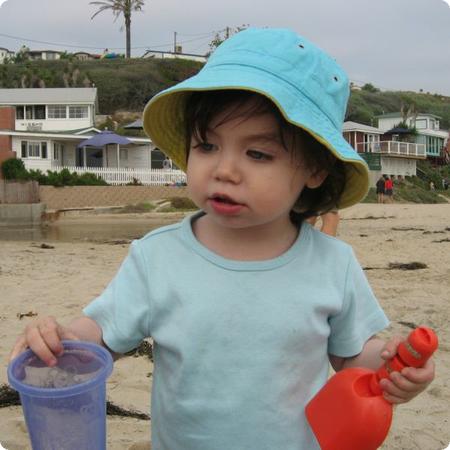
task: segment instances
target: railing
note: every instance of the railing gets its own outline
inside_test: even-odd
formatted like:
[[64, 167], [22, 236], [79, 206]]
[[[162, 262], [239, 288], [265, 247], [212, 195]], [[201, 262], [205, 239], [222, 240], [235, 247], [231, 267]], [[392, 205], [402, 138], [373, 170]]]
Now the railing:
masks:
[[356, 144], [356, 150], [360, 153], [374, 153], [389, 154], [395, 156], [411, 157], [415, 158], [426, 159], [426, 148], [424, 144], [420, 144], [397, 141], [382, 141], [380, 142], [360, 142]]
[[53, 166], [51, 170], [59, 172], [64, 169], [75, 172], [80, 175], [84, 173], [93, 173], [101, 178], [109, 184], [116, 185], [121, 185], [131, 183], [140, 183], [144, 185], [165, 185], [182, 184], [186, 183], [186, 175], [182, 170], [164, 169], [152, 169], [116, 168], [82, 167], [83, 166]]

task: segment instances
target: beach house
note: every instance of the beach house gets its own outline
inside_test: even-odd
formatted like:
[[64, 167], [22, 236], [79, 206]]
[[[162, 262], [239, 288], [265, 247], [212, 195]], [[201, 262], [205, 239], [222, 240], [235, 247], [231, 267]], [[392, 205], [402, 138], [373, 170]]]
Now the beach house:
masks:
[[441, 117], [433, 114], [416, 113], [411, 115], [404, 120], [401, 113], [395, 113], [385, 114], [377, 116], [378, 120], [378, 128], [382, 130], [385, 134], [390, 134], [394, 140], [402, 140], [402, 132], [397, 125], [401, 122], [405, 121], [409, 129], [414, 129], [417, 131], [413, 134], [409, 133], [409, 139], [418, 144], [425, 146], [427, 159], [442, 159], [444, 151], [449, 136], [449, 132], [440, 129], [440, 123]]
[[80, 143], [102, 131], [95, 127], [95, 117], [98, 111], [97, 88], [58, 88], [0, 89], [0, 161], [14, 155], [23, 161], [27, 169], [38, 169], [45, 173], [49, 170], [59, 171], [65, 168], [78, 173], [89, 172], [95, 173], [111, 183], [120, 184], [136, 180], [153, 185], [155, 178], [159, 182], [169, 182], [178, 174], [173, 174], [169, 181], [167, 173], [162, 177], [154, 170], [162, 167], [163, 156], [154, 146], [150, 139], [142, 137], [128, 137], [129, 143], [124, 145], [108, 144], [97, 147], [88, 145], [80, 147]]
[[417, 175], [417, 161], [426, 159], [426, 149], [425, 144], [402, 141], [391, 135], [387, 134], [379, 128], [349, 121], [344, 123], [343, 128], [343, 133], [344, 137], [368, 164], [370, 171], [370, 177], [371, 185], [374, 186], [378, 178], [383, 174], [400, 177]]

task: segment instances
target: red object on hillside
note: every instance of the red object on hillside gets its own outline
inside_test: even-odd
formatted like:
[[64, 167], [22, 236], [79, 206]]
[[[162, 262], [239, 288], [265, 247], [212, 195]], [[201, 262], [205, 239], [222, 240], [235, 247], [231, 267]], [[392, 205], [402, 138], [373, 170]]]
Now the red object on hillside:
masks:
[[422, 367], [438, 347], [438, 338], [431, 329], [424, 327], [418, 327], [410, 333], [406, 341], [402, 342], [398, 347], [396, 355], [379, 368], [377, 372], [361, 368], [351, 368], [342, 370], [332, 377], [327, 383], [309, 403], [306, 407], [306, 416], [322, 450], [345, 450], [349, 449], [366, 450], [374, 450], [378, 449], [387, 436], [392, 420], [392, 405], [384, 399], [379, 383], [380, 379], [387, 378], [392, 371], [401, 371], [405, 366]]

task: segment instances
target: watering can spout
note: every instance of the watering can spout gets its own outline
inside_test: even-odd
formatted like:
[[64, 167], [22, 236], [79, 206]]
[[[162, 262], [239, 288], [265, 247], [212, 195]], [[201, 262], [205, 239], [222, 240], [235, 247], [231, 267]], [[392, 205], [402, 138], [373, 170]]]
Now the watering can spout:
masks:
[[319, 443], [322, 450], [375, 450], [379, 448], [387, 436], [392, 420], [392, 405], [384, 399], [379, 383], [382, 378], [388, 378], [391, 371], [400, 371], [406, 366], [422, 367], [437, 348], [438, 342], [436, 335], [430, 328], [420, 327], [412, 331], [406, 341], [399, 344], [396, 355], [385, 363], [375, 372], [371, 370], [362, 368], [349, 368], [336, 373], [308, 404], [305, 410], [308, 421]]

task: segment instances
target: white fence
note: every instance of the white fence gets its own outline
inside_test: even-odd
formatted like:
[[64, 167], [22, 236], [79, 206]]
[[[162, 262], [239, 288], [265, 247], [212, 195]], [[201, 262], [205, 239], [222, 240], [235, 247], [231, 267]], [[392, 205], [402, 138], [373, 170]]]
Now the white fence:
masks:
[[359, 152], [367, 153], [365, 152], [374, 153], [389, 154], [395, 156], [401, 156], [425, 159], [426, 157], [426, 148], [424, 144], [420, 144], [396, 141], [382, 141], [380, 142], [360, 142], [356, 144], [356, 150]]
[[98, 176], [111, 185], [123, 185], [131, 183], [140, 183], [144, 185], [182, 185], [186, 183], [186, 175], [182, 170], [164, 169], [151, 169], [115, 168], [82, 167], [78, 166], [53, 166], [51, 170], [59, 172], [64, 169], [74, 172], [80, 175], [87, 173], [92, 173]]

